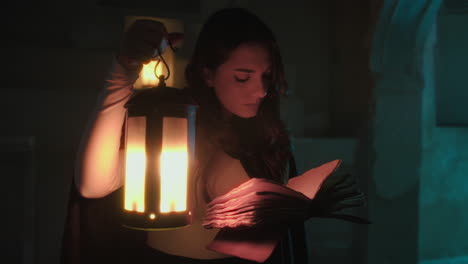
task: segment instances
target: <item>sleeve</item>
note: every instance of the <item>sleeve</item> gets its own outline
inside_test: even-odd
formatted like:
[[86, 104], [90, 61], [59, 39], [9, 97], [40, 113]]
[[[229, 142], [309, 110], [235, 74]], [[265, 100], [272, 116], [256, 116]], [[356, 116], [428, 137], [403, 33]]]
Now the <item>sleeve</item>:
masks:
[[[300, 222], [295, 224], [289, 227], [288, 233], [289, 247], [291, 248], [290, 252], [292, 256], [291, 257], [291, 264], [307, 264], [308, 262], [307, 242], [306, 237], [305, 226], [305, 222]], [[295, 162], [294, 156], [291, 157], [289, 164], [289, 178], [292, 178], [298, 175]]]
[[[305, 222], [298, 222], [290, 225], [287, 231], [287, 235], [282, 238], [270, 257], [264, 264], [305, 264], [309, 263], [309, 259], [307, 249], [305, 227]], [[289, 159], [287, 178], [292, 178], [297, 176], [297, 171], [294, 157], [292, 155], [290, 161]]]
[[109, 76], [106, 79], [104, 89], [100, 92], [94, 109], [86, 127], [79, 149], [76, 162], [75, 181], [78, 192], [83, 196], [87, 198], [99, 198], [107, 195], [117, 189], [122, 185], [120, 166], [123, 155], [119, 150], [122, 127], [124, 121], [126, 109], [123, 107], [133, 93], [133, 85], [138, 77], [138, 72], [132, 73], [128, 71], [114, 60]]

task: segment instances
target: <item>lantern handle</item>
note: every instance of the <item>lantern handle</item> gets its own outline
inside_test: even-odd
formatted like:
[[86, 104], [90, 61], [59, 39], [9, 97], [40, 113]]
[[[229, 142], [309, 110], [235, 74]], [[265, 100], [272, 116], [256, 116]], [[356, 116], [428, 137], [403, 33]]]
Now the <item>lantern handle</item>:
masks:
[[[170, 69], [167, 63], [163, 57], [162, 54], [160, 54], [156, 64], [155, 65], [154, 70], [154, 74], [159, 81], [160, 82], [159, 85], [165, 85], [165, 81], [169, 78], [171, 73], [170, 70]], [[167, 76], [162, 75], [160, 76], [157, 75], [157, 68], [159, 65], [161, 61], [162, 61], [164, 65], [167, 70]]]
[[[170, 49], [175, 53], [176, 53], [178, 49], [174, 45], [174, 43], [180, 42], [183, 38], [184, 35], [182, 33], [175, 32], [167, 34], [167, 41], [164, 37], [162, 40], [163, 47], [157, 47], [157, 57], [161, 58], [159, 59], [158, 59], [156, 64], [154, 68], [154, 74], [159, 81], [159, 86], [165, 86], [165, 81], [169, 78], [171, 74], [170, 69], [167, 63], [163, 57], [162, 54], [165, 50], [166, 45], [169, 45]], [[156, 69], [162, 60], [163, 63], [167, 70], [167, 76], [162, 75], [158, 77]]]

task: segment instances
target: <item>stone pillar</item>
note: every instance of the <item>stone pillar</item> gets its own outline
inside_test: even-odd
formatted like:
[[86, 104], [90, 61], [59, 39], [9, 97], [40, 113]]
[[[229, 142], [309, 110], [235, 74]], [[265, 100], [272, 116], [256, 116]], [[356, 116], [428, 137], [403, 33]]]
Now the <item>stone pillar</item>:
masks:
[[425, 86], [422, 75], [423, 56], [425, 49], [425, 44], [434, 23], [436, 14], [440, 5], [441, 0], [386, 0], [382, 8], [375, 32], [372, 52], [371, 67], [375, 81], [375, 111], [373, 127], [374, 132], [373, 143], [375, 158], [369, 186], [369, 211], [372, 224], [369, 228], [368, 247], [368, 263], [418, 263], [418, 198], [419, 182], [421, 162], [421, 126], [422, 120], [421, 109], [422, 91]]

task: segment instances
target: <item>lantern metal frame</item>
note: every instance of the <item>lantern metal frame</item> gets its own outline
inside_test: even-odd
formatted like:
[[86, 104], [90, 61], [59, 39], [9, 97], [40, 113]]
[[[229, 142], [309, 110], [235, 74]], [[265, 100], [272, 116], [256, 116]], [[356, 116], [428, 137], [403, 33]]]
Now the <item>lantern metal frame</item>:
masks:
[[[196, 113], [198, 106], [184, 90], [167, 87], [160, 77], [160, 83], [157, 87], [136, 91], [135, 95], [124, 105], [127, 110], [127, 118], [142, 116], [146, 117], [145, 151], [147, 157], [152, 157], [146, 159], [147, 164], [145, 175], [145, 208], [143, 213], [134, 211], [129, 211], [122, 207], [122, 221], [124, 226], [129, 228], [143, 230], [159, 230], [179, 228], [191, 225], [192, 219], [190, 195], [193, 191], [191, 185], [187, 181], [187, 206], [186, 211], [180, 212], [161, 213], [159, 210], [161, 185], [160, 178], [160, 167], [158, 163], [162, 150], [162, 140], [163, 118], [168, 117], [181, 117], [187, 119], [187, 148], [188, 152], [187, 177], [191, 177], [193, 171], [195, 148], [195, 131]], [[125, 122], [125, 148], [127, 151], [127, 122]]]

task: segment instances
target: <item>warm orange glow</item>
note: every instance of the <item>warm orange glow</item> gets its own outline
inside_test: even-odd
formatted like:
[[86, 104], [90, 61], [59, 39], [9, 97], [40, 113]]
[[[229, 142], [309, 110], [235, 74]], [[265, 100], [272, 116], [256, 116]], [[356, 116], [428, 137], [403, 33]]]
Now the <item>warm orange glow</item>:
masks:
[[160, 201], [160, 213], [175, 212], [179, 212], [187, 210], [187, 185], [188, 169], [187, 130], [187, 119], [183, 118], [163, 118], [163, 140], [162, 151], [160, 161], [161, 188]]
[[129, 211], [144, 212], [145, 204], [145, 185], [146, 163], [145, 138], [146, 122], [146, 117], [131, 117], [126, 121], [128, 122], [125, 164], [124, 198], [124, 208]]
[[150, 219], [153, 220], [157, 217], [156, 216], [154, 213], [151, 213], [149, 216]]
[[[143, 87], [153, 87], [158, 85], [159, 81], [155, 74], [155, 70], [154, 69], [156, 65], [157, 61], [151, 61], [148, 63], [143, 65], [142, 69], [140, 72], [140, 80]], [[156, 70], [156, 74], [159, 76], [162, 74], [167, 74], [163, 68], [165, 66], [164, 65], [161, 61], [158, 66]]]
[[[185, 87], [185, 81], [183, 73], [188, 61], [184, 56], [178, 56], [176, 57], [174, 52], [168, 47], [167, 47], [164, 53], [163, 51], [163, 56], [168, 65], [170, 69], [171, 75], [167, 81], [166, 79], [166, 85], [169, 87]], [[125, 16], [124, 27], [124, 31], [127, 31], [135, 21], [142, 19], [149, 20], [154, 20], [164, 24], [168, 32], [177, 32], [184, 33], [184, 24], [183, 20], [165, 18], [161, 17], [137, 16]], [[154, 66], [148, 66], [150, 72], [149, 76], [154, 78], [155, 82], [149, 84], [142, 81], [140, 77], [134, 84], [134, 89], [142, 89], [157, 86], [158, 82], [154, 76]], [[163, 71], [166, 76], [167, 74], [167, 69], [161, 65]], [[181, 47], [181, 43], [180, 43], [176, 46]]]

